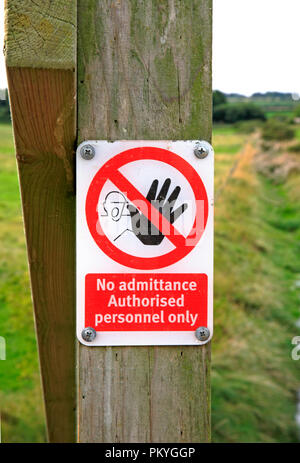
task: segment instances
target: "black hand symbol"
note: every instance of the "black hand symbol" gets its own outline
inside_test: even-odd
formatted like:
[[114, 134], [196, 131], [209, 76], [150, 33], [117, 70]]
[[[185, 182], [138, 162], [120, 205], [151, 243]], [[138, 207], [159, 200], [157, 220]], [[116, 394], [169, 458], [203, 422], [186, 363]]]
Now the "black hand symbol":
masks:
[[[172, 192], [167, 200], [166, 199], [170, 187], [171, 181], [168, 177], [165, 181], [160, 191], [157, 196], [158, 180], [153, 181], [146, 198], [172, 225], [187, 208], [188, 206], [186, 203], [177, 208], [175, 211], [173, 210], [176, 201], [180, 193], [181, 189], [178, 185]], [[138, 239], [145, 245], [159, 245], [164, 238], [164, 235], [133, 205], [127, 205], [131, 218], [133, 231]]]

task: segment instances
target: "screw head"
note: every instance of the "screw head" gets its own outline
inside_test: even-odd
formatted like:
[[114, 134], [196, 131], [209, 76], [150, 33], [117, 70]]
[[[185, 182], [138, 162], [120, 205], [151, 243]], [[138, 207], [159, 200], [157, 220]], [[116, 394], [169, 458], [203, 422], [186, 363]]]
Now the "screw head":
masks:
[[90, 160], [94, 158], [95, 154], [95, 149], [92, 145], [88, 144], [81, 146], [80, 153], [81, 157], [86, 160]]
[[207, 142], [199, 142], [195, 145], [194, 152], [195, 156], [200, 159], [203, 159], [207, 157], [209, 153], [209, 149], [208, 144]]
[[196, 329], [195, 334], [196, 338], [200, 341], [205, 341], [209, 338], [210, 334], [210, 332], [208, 328], [206, 327], [200, 327]]
[[83, 339], [87, 342], [92, 342], [96, 337], [96, 332], [93, 327], [88, 327], [83, 329], [81, 334]]

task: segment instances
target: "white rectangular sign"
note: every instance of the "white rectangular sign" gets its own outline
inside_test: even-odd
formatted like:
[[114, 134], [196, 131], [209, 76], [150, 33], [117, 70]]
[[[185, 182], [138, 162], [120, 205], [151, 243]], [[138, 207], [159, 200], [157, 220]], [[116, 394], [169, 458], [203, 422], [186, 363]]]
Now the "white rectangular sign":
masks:
[[214, 155], [212, 147], [207, 142], [191, 141], [86, 141], [78, 147], [76, 156], [77, 166], [77, 335], [80, 342], [88, 346], [125, 345], [194, 345], [206, 343], [211, 339], [213, 328], [213, 197]]

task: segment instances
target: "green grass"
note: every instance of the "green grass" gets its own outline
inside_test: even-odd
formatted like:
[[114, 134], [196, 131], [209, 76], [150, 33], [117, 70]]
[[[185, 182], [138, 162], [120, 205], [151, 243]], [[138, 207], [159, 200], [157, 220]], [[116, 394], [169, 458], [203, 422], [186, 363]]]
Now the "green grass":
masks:
[[218, 148], [220, 152], [228, 154], [234, 154], [238, 153], [241, 149], [242, 148], [242, 144], [238, 143], [236, 144], [231, 144], [219, 145]]
[[[276, 185], [262, 176], [256, 174], [251, 158], [230, 180], [216, 204], [215, 273], [215, 329], [212, 362], [212, 398], [213, 440], [219, 442], [297, 442], [297, 430], [295, 426], [296, 393], [300, 386], [299, 364], [291, 359], [291, 339], [300, 333], [295, 325], [299, 312], [299, 301], [300, 291], [294, 285], [300, 274], [300, 202], [294, 200], [297, 196], [295, 189], [300, 179], [300, 175], [291, 178], [284, 184]], [[216, 163], [225, 156], [217, 151]], [[217, 128], [215, 137], [219, 135]]]
[[0, 260], [0, 335], [6, 339], [6, 361], [0, 361], [0, 396], [2, 416], [2, 438], [4, 442], [40, 442], [45, 441], [44, 421], [38, 363], [30, 290], [20, 199], [12, 135], [11, 125], [0, 125], [0, 239], [1, 243]]
[[[236, 131], [233, 125], [229, 124], [227, 124], [217, 123], [216, 125], [215, 123], [214, 136], [215, 137], [219, 137], [223, 135], [235, 135], [236, 133]], [[224, 140], [225, 142], [225, 139]]]
[[295, 134], [295, 138], [299, 141], [300, 141], [300, 127], [298, 126], [296, 126]]
[[293, 112], [289, 110], [284, 111], [280, 110], [281, 111], [266, 111], [265, 114], [268, 120], [269, 119], [278, 116], [284, 116], [292, 119], [293, 117]]
[[[231, 126], [217, 126], [214, 131], [213, 143], [216, 153], [216, 191], [221, 191], [215, 203], [215, 326], [212, 362], [212, 401], [213, 441], [218, 442], [293, 442], [298, 439], [294, 419], [296, 408], [296, 392], [300, 387], [299, 362], [291, 360], [291, 339], [300, 333], [294, 323], [299, 317], [299, 290], [294, 283], [300, 279], [300, 210], [300, 175], [296, 173], [279, 185], [256, 173], [251, 155], [240, 156], [250, 135], [242, 134]], [[7, 344], [7, 361], [0, 361], [0, 395], [2, 414], [2, 439], [6, 442], [45, 442], [44, 419], [32, 309], [17, 175], [10, 125], [0, 125], [0, 237], [2, 246], [0, 252], [0, 335], [5, 337]], [[239, 159], [238, 168], [231, 170]]]

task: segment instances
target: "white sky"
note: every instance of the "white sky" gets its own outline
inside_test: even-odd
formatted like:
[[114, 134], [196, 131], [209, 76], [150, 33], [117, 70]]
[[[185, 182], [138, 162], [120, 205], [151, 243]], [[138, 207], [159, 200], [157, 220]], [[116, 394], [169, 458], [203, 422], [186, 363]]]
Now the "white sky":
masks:
[[[254, 92], [277, 91], [300, 93], [300, 61], [299, 57], [300, 37], [300, 0], [213, 0], [214, 4], [213, 74], [213, 88], [228, 92], [234, 92], [249, 95]], [[7, 86], [2, 50], [3, 46], [3, 18], [4, 0], [0, 0], [0, 89]]]
[[296, 93], [300, 93], [300, 62], [299, 57], [300, 35], [300, 0], [214, 0], [213, 88], [228, 92], [236, 92], [248, 95], [257, 91], [264, 92], [270, 90]]

